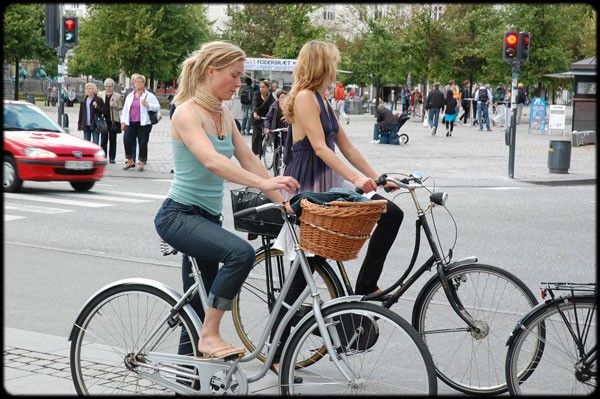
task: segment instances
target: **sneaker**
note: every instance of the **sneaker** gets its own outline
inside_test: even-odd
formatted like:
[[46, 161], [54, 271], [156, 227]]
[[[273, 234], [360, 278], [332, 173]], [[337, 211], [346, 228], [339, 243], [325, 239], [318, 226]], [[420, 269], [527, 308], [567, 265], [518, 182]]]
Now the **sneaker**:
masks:
[[436, 133], [436, 128], [432, 128], [431, 133], [433, 135], [437, 134]]
[[449, 137], [450, 136], [450, 132], [448, 130], [446, 133], [446, 137]]
[[378, 144], [379, 142], [379, 140], [371, 140], [370, 143], [373, 144]]
[[487, 131], [490, 132], [493, 130], [489, 128], [488, 127]]

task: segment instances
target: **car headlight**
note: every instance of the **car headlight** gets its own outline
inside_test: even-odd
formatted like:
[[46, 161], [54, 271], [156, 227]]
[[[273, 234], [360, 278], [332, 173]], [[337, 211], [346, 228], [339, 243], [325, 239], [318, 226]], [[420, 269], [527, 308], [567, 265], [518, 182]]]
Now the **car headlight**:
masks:
[[96, 159], [100, 160], [104, 160], [106, 156], [104, 150], [100, 149], [94, 155]]
[[36, 158], [56, 158], [57, 156], [56, 154], [50, 151], [44, 149], [32, 147], [28, 147], [24, 149], [24, 154], [29, 157]]

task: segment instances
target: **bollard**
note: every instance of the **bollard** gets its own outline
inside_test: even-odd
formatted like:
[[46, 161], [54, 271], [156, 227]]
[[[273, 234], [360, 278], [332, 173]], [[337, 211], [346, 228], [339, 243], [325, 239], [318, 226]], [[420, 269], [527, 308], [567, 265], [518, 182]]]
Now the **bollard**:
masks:
[[549, 142], [548, 155], [548, 164], [549, 172], [554, 173], [567, 174], [570, 166], [571, 150], [572, 145], [571, 141], [561, 140], [552, 140]]

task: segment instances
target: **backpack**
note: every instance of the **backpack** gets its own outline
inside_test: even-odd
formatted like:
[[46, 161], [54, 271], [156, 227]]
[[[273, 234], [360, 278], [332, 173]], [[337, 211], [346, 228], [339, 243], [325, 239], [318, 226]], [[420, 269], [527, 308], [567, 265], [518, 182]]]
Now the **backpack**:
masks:
[[253, 89], [251, 86], [245, 85], [247, 86], [243, 86], [240, 90], [240, 102], [244, 105], [252, 105]]
[[479, 94], [478, 101], [480, 101], [483, 103], [487, 103], [489, 100], [488, 96], [488, 92], [486, 88], [480, 88], [479, 90]]

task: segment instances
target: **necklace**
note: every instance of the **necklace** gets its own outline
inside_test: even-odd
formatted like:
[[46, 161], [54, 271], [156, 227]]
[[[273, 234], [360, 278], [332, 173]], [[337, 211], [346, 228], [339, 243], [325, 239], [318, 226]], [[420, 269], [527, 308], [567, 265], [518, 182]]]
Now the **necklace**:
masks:
[[215, 114], [214, 112], [210, 112], [211, 117], [215, 125], [216, 129], [217, 136], [219, 140], [223, 140], [224, 136], [222, 124], [222, 112], [221, 111], [217, 112], [218, 116], [216, 119]]

